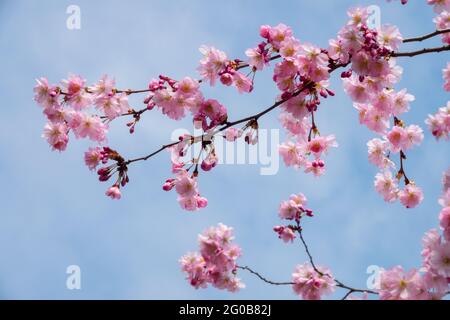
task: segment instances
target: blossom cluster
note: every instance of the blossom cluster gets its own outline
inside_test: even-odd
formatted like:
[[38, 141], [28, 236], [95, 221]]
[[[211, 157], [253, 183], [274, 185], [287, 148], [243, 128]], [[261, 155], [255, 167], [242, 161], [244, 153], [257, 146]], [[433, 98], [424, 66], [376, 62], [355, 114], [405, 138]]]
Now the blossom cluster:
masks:
[[241, 250], [239, 246], [233, 243], [233, 229], [220, 223], [217, 227], [211, 227], [198, 237], [200, 252], [188, 253], [180, 259], [182, 271], [186, 273], [187, 279], [192, 286], [196, 288], [206, 288], [209, 283], [216, 288], [230, 291], [235, 293], [245, 286], [236, 276], [237, 268], [236, 261], [241, 255]]
[[[194, 211], [206, 207], [208, 202], [206, 198], [202, 197], [199, 192], [197, 183], [198, 173], [196, 168], [191, 175], [188, 170], [183, 167], [187, 164], [180, 162], [173, 162], [172, 167], [172, 171], [176, 176], [173, 178], [167, 179], [163, 186], [163, 190], [168, 191], [172, 190], [174, 187], [178, 195], [178, 202], [183, 209], [189, 211]], [[215, 162], [211, 162], [204, 166], [208, 158], [203, 161], [202, 166], [203, 170], [207, 171], [206, 166], [215, 166]], [[216, 157], [215, 161], [217, 161]]]
[[450, 182], [450, 167], [445, 174], [443, 179], [444, 193], [439, 202], [443, 208], [439, 215], [440, 225], [442, 236], [437, 229], [429, 230], [422, 239], [423, 246], [422, 254], [423, 264], [421, 270], [413, 269], [406, 271], [400, 266], [396, 266], [388, 270], [383, 270], [380, 274], [380, 299], [385, 300], [399, 300], [440, 299], [449, 291], [450, 287]]
[[[110, 120], [129, 110], [127, 95], [123, 93], [116, 93], [114, 90], [114, 80], [104, 76], [97, 84], [90, 88], [85, 86], [86, 81], [79, 76], [70, 75], [67, 80], [63, 80], [61, 86], [50, 84], [46, 78], [41, 78], [37, 79], [37, 84], [34, 89], [34, 100], [43, 108], [43, 112], [48, 121], [44, 128], [43, 136], [51, 146], [53, 150], [65, 151], [69, 140], [69, 134], [71, 130], [77, 138], [87, 138], [98, 143], [102, 143], [106, 141], [106, 135], [109, 127], [102, 117], [106, 118]], [[92, 114], [88, 108], [94, 105], [101, 112], [101, 116]]]
[[[403, 39], [398, 29], [391, 25], [383, 25], [379, 30], [375, 30], [367, 28], [368, 8], [357, 7], [348, 11], [350, 19], [347, 25], [341, 29], [336, 40], [330, 40], [330, 46], [329, 51], [337, 63], [346, 65], [351, 63], [351, 68], [341, 74], [345, 91], [352, 100], [359, 113], [359, 122], [382, 137], [382, 139], [377, 138], [368, 142], [369, 154], [369, 160], [382, 171], [375, 176], [375, 188], [383, 197], [385, 201], [392, 202], [399, 199], [405, 207], [412, 208], [418, 205], [423, 199], [422, 191], [411, 181], [407, 178], [402, 165], [395, 177], [390, 170], [395, 169], [395, 164], [390, 158], [392, 154], [400, 153], [401, 161], [406, 160], [405, 151], [421, 143], [424, 137], [422, 129], [416, 125], [406, 125], [398, 117], [410, 109], [409, 105], [415, 98], [404, 89], [399, 91], [393, 89], [394, 85], [399, 81], [402, 70], [389, 55], [398, 49]], [[398, 180], [405, 177], [405, 188], [401, 191], [398, 186]]]
[[320, 300], [322, 296], [330, 294], [334, 292], [336, 284], [333, 277], [330, 272], [330, 270], [324, 267], [318, 266], [317, 270], [312, 266], [308, 263], [305, 263], [296, 267], [294, 273], [292, 274], [293, 288], [294, 292], [305, 300]]
[[[304, 167], [306, 173], [312, 172], [316, 176], [322, 175], [325, 170], [325, 164], [321, 157], [329, 148], [337, 146], [334, 136], [318, 137], [319, 132], [314, 121], [314, 114], [321, 102], [320, 97], [324, 98], [335, 95], [328, 87], [329, 71], [330, 71], [329, 58], [325, 51], [311, 44], [301, 42], [293, 36], [292, 29], [284, 24], [273, 26], [263, 25], [260, 29], [260, 35], [264, 40], [255, 48], [247, 49], [246, 54], [249, 58], [249, 64], [256, 70], [262, 70], [273, 57], [280, 57], [281, 61], [275, 64], [273, 79], [281, 93], [279, 99], [285, 102], [281, 104], [282, 110], [280, 117], [281, 124], [288, 131], [288, 140], [280, 146], [279, 152], [287, 166], [292, 166], [297, 169]], [[308, 158], [312, 155], [312, 159]]]
[[239, 93], [250, 92], [253, 90], [253, 81], [239, 71], [238, 70], [241, 65], [241, 61], [238, 59], [232, 61], [228, 59], [225, 53], [213, 47], [202, 46], [199, 51], [203, 54], [203, 58], [200, 62], [198, 70], [203, 80], [209, 82], [211, 86], [214, 86], [217, 80], [220, 79], [220, 81], [223, 85], [228, 86], [234, 85], [237, 89]]
[[307, 216], [312, 217], [313, 213], [311, 210], [306, 208], [307, 198], [301, 193], [297, 194], [294, 194], [290, 196], [289, 200], [284, 201], [280, 204], [279, 211], [279, 217], [284, 220], [295, 222], [295, 224], [291, 224], [283, 226], [275, 226], [273, 229], [278, 235], [280, 239], [287, 243], [292, 242], [296, 237], [296, 233], [301, 231], [300, 223], [302, 216]]

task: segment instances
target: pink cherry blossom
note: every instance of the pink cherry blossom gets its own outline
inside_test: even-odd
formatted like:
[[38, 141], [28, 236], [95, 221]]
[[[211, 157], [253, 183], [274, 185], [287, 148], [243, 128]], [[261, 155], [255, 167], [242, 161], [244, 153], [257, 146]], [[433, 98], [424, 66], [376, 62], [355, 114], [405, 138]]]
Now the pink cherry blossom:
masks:
[[320, 273], [316, 272], [312, 266], [308, 263], [306, 263], [297, 266], [292, 276], [292, 281], [294, 282], [293, 289], [295, 293], [301, 297], [306, 300], [320, 300], [322, 296], [330, 294], [334, 292], [336, 284], [330, 272], [327, 268], [321, 267], [317, 267]]
[[182, 271], [186, 273], [186, 278], [194, 288], [206, 288], [209, 283], [218, 289], [227, 290], [231, 292], [236, 292], [245, 286], [235, 274], [237, 268], [236, 261], [241, 255], [241, 248], [233, 243], [233, 229], [219, 223], [218, 227], [211, 227], [198, 237], [199, 241], [199, 253], [189, 253], [180, 259]]
[[424, 196], [422, 191], [420, 188], [413, 184], [408, 184], [404, 189], [399, 191], [398, 196], [401, 203], [407, 208], [414, 208], [423, 201]]
[[432, 270], [437, 274], [443, 277], [450, 278], [450, 242], [446, 242], [448, 243], [443, 243], [435, 248], [430, 252], [430, 256], [429, 263]]
[[386, 154], [388, 150], [389, 144], [387, 141], [376, 138], [371, 140], [367, 143], [369, 156], [368, 154], [369, 161], [381, 169], [385, 169], [389, 167], [395, 167], [395, 164], [388, 158], [387, 158]]
[[403, 40], [403, 38], [399, 31], [399, 30], [396, 26], [390, 25], [383, 25], [380, 30], [378, 34], [378, 42], [383, 46], [389, 49], [389, 50], [396, 51], [398, 50]]
[[399, 193], [397, 181], [393, 177], [391, 171], [386, 171], [382, 173], [378, 173], [375, 177], [375, 181], [374, 183], [376, 191], [381, 194], [386, 202], [394, 202], [398, 197], [398, 193]]
[[246, 56], [249, 57], [249, 65], [253, 67], [253, 68], [257, 70], [261, 70], [266, 66], [267, 66], [269, 61], [268, 50], [264, 48], [267, 44], [263, 43], [258, 46], [259, 47], [249, 49], [245, 51]]
[[99, 146], [94, 148], [90, 148], [85, 152], [84, 157], [85, 163], [88, 167], [91, 170], [95, 170], [102, 160], [102, 150]]
[[286, 166], [293, 166], [294, 168], [298, 168], [302, 166], [306, 163], [306, 159], [305, 158], [302, 154], [303, 149], [302, 146], [297, 144], [293, 142], [286, 142], [288, 143], [284, 143], [279, 146], [279, 152]]
[[318, 160], [311, 161], [307, 161], [307, 163], [305, 165], [305, 173], [313, 173], [314, 176], [317, 177], [321, 176], [325, 174], [325, 163], [323, 160], [317, 159]]
[[444, 11], [450, 11], [450, 0], [427, 0], [427, 3], [434, 6], [434, 10], [436, 13], [440, 13]]
[[401, 266], [396, 266], [389, 270], [382, 270], [380, 273], [380, 288], [379, 292], [381, 300], [416, 300], [421, 292], [423, 284], [421, 276], [416, 269], [412, 269], [406, 273]]
[[429, 115], [425, 122], [428, 126], [433, 135], [438, 139], [444, 139], [448, 140], [450, 131], [450, 100], [446, 107], [440, 108], [438, 112], [434, 115]]
[[116, 199], [117, 200], [121, 198], [121, 193], [119, 187], [116, 185], [114, 185], [107, 190], [105, 194], [112, 199]]
[[47, 78], [40, 78], [36, 80], [37, 84], [34, 88], [34, 100], [41, 106], [46, 109], [49, 108], [58, 108], [60, 104], [58, 100], [60, 93], [56, 85], [49, 85]]
[[414, 96], [408, 93], [406, 89], [404, 89], [394, 94], [393, 99], [392, 111], [393, 115], [398, 116], [410, 110], [410, 108], [409, 103], [415, 100]]
[[252, 80], [246, 77], [246, 76], [239, 72], [235, 72], [233, 75], [233, 82], [236, 87], [237, 88], [239, 93], [250, 92], [253, 90], [253, 85]]
[[313, 154], [316, 159], [319, 159], [323, 153], [326, 153], [329, 149], [331, 147], [337, 147], [338, 145], [337, 143], [334, 135], [330, 135], [324, 137], [320, 136], [313, 139], [309, 142], [308, 143], [306, 148], [307, 152], [311, 152]]
[[199, 51], [203, 54], [203, 58], [200, 62], [200, 67], [199, 65], [198, 70], [202, 78], [207, 81], [213, 86], [214, 86], [220, 72], [224, 71], [228, 62], [227, 56], [224, 52], [217, 49], [213, 47], [202, 46]]
[[62, 123], [47, 123], [44, 128], [43, 136], [52, 147], [53, 150], [63, 151], [66, 149], [69, 138], [68, 137], [68, 128], [66, 124]]
[[294, 230], [292, 228], [283, 226], [277, 226], [273, 228], [273, 229], [278, 235], [281, 240], [286, 243], [292, 243], [296, 237]]

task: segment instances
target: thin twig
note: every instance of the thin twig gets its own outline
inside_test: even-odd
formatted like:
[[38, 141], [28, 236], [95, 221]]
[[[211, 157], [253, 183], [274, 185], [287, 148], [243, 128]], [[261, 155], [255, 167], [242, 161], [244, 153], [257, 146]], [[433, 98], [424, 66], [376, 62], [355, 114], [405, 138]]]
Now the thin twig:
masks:
[[436, 36], [442, 34], [450, 32], [450, 28], [448, 29], [444, 29], [435, 31], [426, 35], [418, 37], [404, 39], [403, 42], [404, 43], [416, 42], [420, 42]]
[[409, 52], [403, 52], [393, 53], [389, 56], [394, 57], [412, 57], [425, 54], [432, 53], [437, 53], [445, 51], [450, 51], [450, 45], [448, 45], [444, 46], [431, 48], [426, 48], [421, 50]]
[[296, 283], [292, 282], [276, 282], [268, 279], [263, 276], [259, 273], [251, 269], [250, 267], [246, 266], [237, 266], [238, 269], [249, 271], [251, 273], [257, 276], [258, 278], [266, 283], [273, 285], [281, 286], [286, 285], [293, 285]]

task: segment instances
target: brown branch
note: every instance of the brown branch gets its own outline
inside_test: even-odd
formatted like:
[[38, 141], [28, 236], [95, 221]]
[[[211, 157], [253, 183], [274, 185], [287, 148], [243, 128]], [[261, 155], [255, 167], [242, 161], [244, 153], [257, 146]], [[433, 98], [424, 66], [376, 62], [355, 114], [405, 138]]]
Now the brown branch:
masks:
[[420, 42], [429, 39], [438, 35], [450, 32], [450, 28], [448, 29], [444, 29], [435, 31], [426, 35], [418, 37], [404, 39], [403, 42], [403, 43]]
[[277, 282], [270, 280], [269, 280], [261, 275], [261, 274], [251, 269], [250, 267], [246, 266], [237, 266], [238, 269], [249, 271], [251, 273], [257, 276], [258, 278], [266, 283], [273, 285], [281, 286], [286, 285], [293, 285], [296, 283], [292, 282]]
[[395, 52], [390, 55], [392, 57], [412, 57], [424, 54], [433, 53], [437, 53], [445, 51], [450, 51], [450, 45], [446, 45], [441, 47], [427, 48], [421, 50], [409, 52], [399, 52], [395, 53]]

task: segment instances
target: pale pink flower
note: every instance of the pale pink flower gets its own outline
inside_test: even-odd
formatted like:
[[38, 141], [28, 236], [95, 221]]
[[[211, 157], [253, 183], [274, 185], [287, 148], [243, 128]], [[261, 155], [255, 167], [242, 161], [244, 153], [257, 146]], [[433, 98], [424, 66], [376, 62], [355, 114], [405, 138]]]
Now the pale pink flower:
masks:
[[177, 192], [181, 197], [186, 198], [190, 198], [194, 196], [198, 193], [196, 179], [194, 178], [189, 177], [187, 173], [182, 173], [177, 177], [175, 185], [175, 188]]
[[405, 140], [404, 140], [402, 148], [404, 151], [411, 148], [414, 145], [420, 145], [422, 142], [424, 138], [423, 130], [418, 126], [416, 125], [410, 125], [405, 129], [406, 135]]
[[102, 111], [105, 116], [110, 120], [112, 120], [117, 117], [124, 113], [128, 112], [130, 108], [128, 101], [128, 97], [126, 93], [121, 93], [119, 94], [102, 96], [96, 99], [96, 105], [98, 109]]
[[330, 147], [338, 147], [336, 140], [334, 135], [331, 135], [323, 137], [321, 136], [313, 138], [307, 145], [306, 151], [312, 153], [316, 159], [319, 159], [323, 153], [326, 153]]
[[353, 7], [355, 8], [350, 8], [347, 12], [347, 13], [350, 18], [348, 24], [352, 26], [358, 26], [362, 24], [366, 24], [369, 16], [369, 13], [368, 8], [364, 7]]
[[353, 101], [357, 103], [365, 103], [369, 101], [370, 97], [370, 92], [367, 88], [365, 84], [357, 79], [357, 77], [352, 77], [350, 78], [344, 79], [344, 89], [346, 93], [352, 100]]
[[181, 269], [186, 273], [189, 283], [196, 288], [206, 288], [209, 283], [216, 288], [235, 292], [244, 287], [244, 285], [236, 275], [237, 266], [236, 261], [241, 255], [241, 248], [232, 242], [234, 238], [232, 229], [220, 223], [217, 227], [211, 227], [206, 230], [198, 237], [200, 253], [190, 253], [180, 258]]
[[379, 31], [378, 34], [378, 43], [383, 46], [392, 51], [398, 51], [399, 48], [402, 43], [403, 39], [403, 38], [399, 30], [396, 26], [390, 25], [383, 25]]
[[446, 242], [448, 243], [443, 243], [435, 248], [430, 253], [430, 257], [429, 262], [430, 266], [435, 273], [443, 277], [450, 278], [450, 242]]
[[50, 108], [58, 108], [60, 104], [58, 100], [60, 93], [56, 85], [49, 85], [48, 80], [42, 77], [43, 78], [36, 79], [37, 84], [34, 88], [34, 100], [45, 109]]
[[436, 13], [440, 13], [443, 11], [450, 11], [450, 0], [427, 0], [427, 3], [434, 6], [434, 10]]
[[409, 111], [410, 107], [409, 108], [409, 103], [415, 100], [414, 96], [408, 93], [406, 89], [403, 89], [395, 94], [393, 98], [392, 113], [396, 116], [398, 116], [405, 112]]
[[421, 277], [417, 270], [413, 269], [406, 273], [401, 266], [396, 266], [389, 270], [382, 270], [380, 273], [380, 289], [379, 291], [381, 300], [415, 300], [421, 292], [422, 286], [423, 286]]
[[247, 49], [245, 52], [246, 56], [249, 57], [249, 65], [256, 69], [257, 70], [261, 70], [266, 66], [268, 65], [269, 58], [266, 51], [266, 50], [259, 46], [255, 48]]
[[348, 51], [343, 48], [343, 45], [341, 40], [330, 39], [329, 42], [328, 54], [331, 59], [337, 60], [343, 63], [344, 63], [348, 62], [349, 58], [349, 56]]
[[107, 75], [103, 75], [101, 79], [92, 87], [91, 86], [90, 90], [96, 97], [96, 99], [107, 96], [109, 95], [109, 96], [113, 94], [113, 90], [115, 86], [115, 80]]
[[242, 136], [242, 130], [235, 128], [232, 127], [225, 130], [225, 136], [224, 134], [225, 139], [229, 142], [233, 142], [237, 140], [238, 138]]
[[293, 117], [300, 120], [304, 118], [309, 112], [308, 108], [306, 106], [306, 96], [302, 94], [300, 94], [296, 96], [283, 103], [283, 107], [285, 110], [293, 115]]
[[423, 250], [422, 250], [421, 254], [424, 259], [424, 264], [427, 265], [429, 264], [429, 259], [430, 253], [438, 247], [441, 243], [441, 237], [437, 229], [432, 229], [424, 234], [422, 241]]
[[370, 105], [365, 109], [358, 105], [359, 110], [360, 114], [360, 118], [367, 127], [371, 130], [375, 132], [380, 134], [384, 134], [390, 126], [389, 119], [389, 115], [385, 112], [378, 109]]
[[378, 173], [375, 177], [375, 181], [374, 183], [376, 191], [383, 196], [384, 200], [387, 202], [393, 202], [397, 199], [398, 195], [398, 186], [397, 182], [393, 177], [391, 172], [390, 171], [386, 171], [382, 173]]
[[203, 58], [200, 61], [200, 66], [197, 68], [202, 78], [207, 81], [210, 82], [211, 86], [214, 86], [217, 78], [219, 77], [219, 73], [224, 70], [228, 62], [227, 57], [225, 53], [213, 47], [202, 46], [199, 50], [203, 54]]
[[300, 168], [299, 167], [304, 165], [306, 160], [304, 156], [302, 154], [302, 147], [299, 145], [295, 143], [291, 142], [287, 142], [282, 144], [279, 146], [279, 152], [282, 157], [284, 162], [287, 167], [292, 166], [296, 168]]
[[290, 58], [296, 56], [300, 48], [300, 43], [297, 39], [291, 38], [290, 38], [282, 42], [280, 49], [280, 55], [284, 58]]
[[374, 94], [374, 95], [371, 99], [372, 103], [374, 107], [382, 112], [386, 113], [387, 116], [389, 116], [392, 110], [393, 106], [393, 101], [395, 96], [393, 90], [384, 89]]
[[429, 294], [429, 299], [432, 300], [439, 300], [443, 298], [446, 294], [449, 287], [448, 281], [446, 277], [443, 277], [439, 275], [437, 275], [431, 272], [427, 272], [423, 275], [422, 280], [423, 278], [423, 284], [427, 291], [431, 291], [427, 294]]
[[295, 232], [291, 228], [283, 226], [277, 226], [273, 228], [275, 229], [274, 230], [278, 235], [278, 236], [283, 242], [288, 243], [290, 242], [291, 243], [295, 240], [296, 236]]
[[334, 292], [336, 284], [333, 277], [328, 269], [323, 267], [318, 266], [318, 269], [321, 274], [315, 271], [313, 267], [309, 263], [305, 263], [297, 266], [292, 276], [292, 281], [294, 282], [293, 289], [295, 293], [301, 297], [306, 300], [320, 300], [322, 296], [330, 294]]
[[269, 41], [276, 50], [279, 50], [285, 40], [291, 37], [292, 37], [292, 32], [291, 28], [281, 23], [276, 26], [269, 29]]
[[102, 150], [99, 146], [94, 148], [90, 147], [84, 154], [85, 165], [86, 164], [90, 170], [95, 170], [96, 168], [102, 160]]
[[239, 72], [235, 72], [233, 75], [233, 82], [236, 87], [237, 88], [239, 93], [250, 92], [253, 90], [253, 84], [252, 80], [248, 78], [243, 74]]
[[425, 122], [429, 127], [430, 130], [437, 140], [441, 139], [441, 138], [445, 139], [449, 139], [450, 127], [450, 100], [446, 107], [440, 108], [437, 114], [433, 115], [429, 115]]
[[399, 152], [404, 147], [406, 139], [407, 139], [407, 134], [406, 130], [402, 127], [398, 126], [394, 126], [391, 131], [387, 134], [387, 138], [388, 140], [391, 144], [391, 148], [390, 148], [392, 152]]
[[116, 199], [117, 200], [121, 198], [121, 193], [119, 187], [116, 185], [114, 185], [108, 189], [105, 194], [112, 199]]
[[291, 113], [287, 112], [282, 112], [280, 115], [279, 119], [281, 123], [282, 126], [293, 136], [295, 136], [299, 138], [300, 141], [301, 137], [306, 137], [309, 131], [311, 126], [311, 122], [309, 118], [305, 117], [301, 119], [299, 119], [295, 117]]
[[188, 98], [198, 94], [199, 86], [199, 85], [198, 81], [196, 81], [189, 77], [185, 77], [185, 78], [178, 82], [177, 85], [177, 93], [183, 96], [183, 97]]
[[422, 202], [424, 197], [423, 194], [422, 190], [420, 188], [413, 184], [408, 184], [403, 190], [399, 191], [398, 195], [399, 197], [400, 202], [407, 208], [414, 208]]
[[368, 154], [369, 161], [381, 169], [385, 169], [390, 166], [395, 167], [394, 163], [386, 157], [386, 153], [388, 150], [389, 143], [387, 141], [376, 138], [371, 140], [367, 143], [368, 149]]
[[108, 128], [106, 124], [97, 116], [93, 116], [85, 114], [82, 114], [79, 120], [79, 125], [73, 128], [74, 133], [77, 138], [84, 138], [88, 137], [91, 141], [104, 142], [106, 139], [106, 135]]
[[281, 219], [292, 220], [300, 217], [304, 213], [306, 204], [308, 199], [301, 193], [298, 194], [295, 194], [290, 196], [289, 200], [281, 202], [279, 209], [279, 215]]
[[43, 136], [52, 147], [53, 150], [63, 151], [66, 149], [69, 138], [68, 137], [68, 128], [66, 124], [62, 123], [47, 123], [44, 128]]
[[313, 173], [316, 178], [325, 174], [325, 164], [323, 160], [317, 159], [319, 160], [311, 161], [306, 162], [304, 172], [307, 173]]

